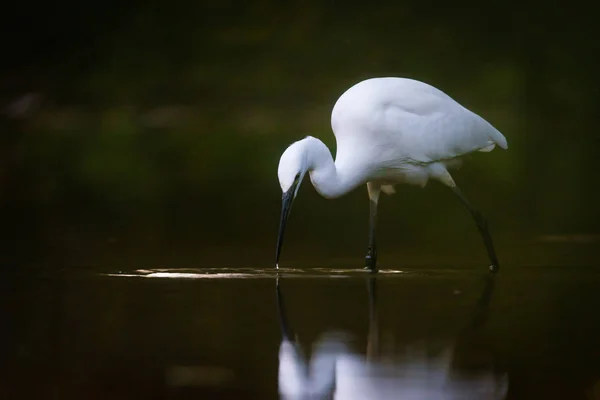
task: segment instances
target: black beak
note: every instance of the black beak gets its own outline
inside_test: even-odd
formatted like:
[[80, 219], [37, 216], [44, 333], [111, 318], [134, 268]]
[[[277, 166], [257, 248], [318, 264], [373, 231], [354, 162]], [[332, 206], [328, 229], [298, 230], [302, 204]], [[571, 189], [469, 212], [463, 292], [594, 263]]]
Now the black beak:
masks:
[[298, 182], [296, 182], [282, 195], [282, 209], [280, 223], [278, 238], [277, 242], [276, 257], [276, 267], [278, 270], [278, 263], [281, 251], [286, 223], [293, 203], [295, 190]]

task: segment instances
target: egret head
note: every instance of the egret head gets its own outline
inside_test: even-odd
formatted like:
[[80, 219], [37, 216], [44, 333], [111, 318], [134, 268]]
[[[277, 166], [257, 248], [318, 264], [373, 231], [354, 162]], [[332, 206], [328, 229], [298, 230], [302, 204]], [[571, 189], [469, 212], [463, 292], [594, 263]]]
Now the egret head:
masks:
[[290, 212], [293, 201], [296, 196], [301, 183], [308, 169], [307, 155], [305, 149], [305, 142], [302, 140], [292, 144], [285, 150], [280, 159], [278, 170], [278, 176], [283, 195], [282, 196], [282, 208], [279, 232], [277, 244], [276, 257], [276, 265], [278, 269], [278, 262], [281, 249], [286, 222]]

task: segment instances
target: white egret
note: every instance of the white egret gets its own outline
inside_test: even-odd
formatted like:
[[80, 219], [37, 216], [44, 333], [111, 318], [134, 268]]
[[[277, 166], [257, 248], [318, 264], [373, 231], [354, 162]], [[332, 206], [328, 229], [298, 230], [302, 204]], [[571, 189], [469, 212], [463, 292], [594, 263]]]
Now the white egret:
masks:
[[455, 183], [447, 168], [459, 165], [461, 157], [476, 151], [489, 152], [497, 145], [504, 149], [508, 148], [506, 138], [486, 120], [464, 107], [442, 91], [423, 82], [404, 78], [385, 77], [368, 79], [356, 84], [340, 96], [332, 110], [331, 125], [337, 144], [335, 163], [326, 145], [318, 139], [309, 136], [290, 145], [281, 156], [278, 168], [278, 178], [283, 193], [281, 218], [276, 253], [276, 265], [277, 269], [287, 219], [301, 182], [308, 171], [312, 183], [318, 193], [327, 198], [337, 198], [366, 183], [370, 200], [369, 244], [365, 260], [366, 268], [376, 272], [377, 254], [375, 236], [378, 200], [381, 191], [389, 195], [395, 193], [394, 185], [404, 183], [424, 186], [431, 177], [450, 187], [470, 212], [483, 238], [491, 263], [490, 269], [495, 273], [499, 266], [486, 221], [480, 213], [474, 209]]

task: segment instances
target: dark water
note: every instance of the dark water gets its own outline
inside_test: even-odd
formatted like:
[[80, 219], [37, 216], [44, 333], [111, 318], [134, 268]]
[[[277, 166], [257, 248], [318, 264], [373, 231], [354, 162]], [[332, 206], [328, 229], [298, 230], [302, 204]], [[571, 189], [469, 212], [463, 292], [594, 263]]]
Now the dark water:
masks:
[[308, 391], [335, 392], [340, 399], [487, 399], [497, 398], [522, 399], [598, 399], [600, 395], [600, 271], [585, 267], [529, 267], [507, 266], [493, 279], [482, 270], [449, 267], [384, 269], [376, 277], [357, 269], [313, 268], [283, 268], [278, 275], [270, 268], [158, 270], [56, 272], [12, 278], [2, 284], [3, 333], [0, 384], [0, 398], [84, 399], [261, 399], [306, 398]]

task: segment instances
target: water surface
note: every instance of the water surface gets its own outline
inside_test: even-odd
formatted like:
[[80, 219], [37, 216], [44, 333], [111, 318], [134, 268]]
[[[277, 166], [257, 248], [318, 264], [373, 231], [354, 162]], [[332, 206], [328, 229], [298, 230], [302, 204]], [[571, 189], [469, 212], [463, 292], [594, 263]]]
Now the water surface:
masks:
[[385, 269], [375, 276], [361, 270], [337, 268], [284, 268], [278, 272], [268, 268], [150, 269], [106, 272], [84, 271], [15, 278], [2, 289], [2, 311], [5, 317], [0, 395], [4, 398], [117, 399], [142, 398], [171, 399], [308, 398], [296, 396], [337, 391], [337, 398], [493, 398], [528, 399], [595, 399], [600, 381], [600, 293], [600, 274], [596, 269], [580, 267], [507, 267], [493, 279], [482, 270], [449, 267]]

